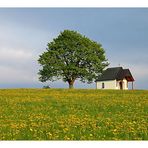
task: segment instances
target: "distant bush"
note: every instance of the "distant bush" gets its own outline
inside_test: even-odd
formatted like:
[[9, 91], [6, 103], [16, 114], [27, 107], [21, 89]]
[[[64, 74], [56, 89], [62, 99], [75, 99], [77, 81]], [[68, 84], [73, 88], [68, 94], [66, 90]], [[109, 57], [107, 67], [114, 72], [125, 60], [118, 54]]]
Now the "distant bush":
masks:
[[47, 85], [48, 86], [43, 86], [43, 89], [49, 89], [51, 87]]

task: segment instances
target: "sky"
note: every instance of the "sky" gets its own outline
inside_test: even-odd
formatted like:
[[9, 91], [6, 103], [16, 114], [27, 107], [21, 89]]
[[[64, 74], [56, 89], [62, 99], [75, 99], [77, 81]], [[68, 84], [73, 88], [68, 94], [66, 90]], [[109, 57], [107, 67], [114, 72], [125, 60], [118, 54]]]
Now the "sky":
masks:
[[[134, 85], [135, 89], [148, 89], [148, 8], [0, 8], [0, 88], [40, 88], [45, 85], [49, 85], [53, 88], [68, 88], [68, 84], [61, 81], [42, 83], [38, 81], [38, 72], [41, 67], [39, 65], [37, 61], [39, 57], [47, 48], [47, 43], [51, 41], [58, 36], [60, 32], [66, 29], [77, 31], [91, 39], [101, 44], [105, 50], [106, 56], [110, 64], [109, 67], [116, 67], [121, 66], [124, 68], [129, 68], [135, 80]], [[91, 84], [84, 84], [77, 80], [75, 84], [75, 88], [95, 88], [95, 83]]]

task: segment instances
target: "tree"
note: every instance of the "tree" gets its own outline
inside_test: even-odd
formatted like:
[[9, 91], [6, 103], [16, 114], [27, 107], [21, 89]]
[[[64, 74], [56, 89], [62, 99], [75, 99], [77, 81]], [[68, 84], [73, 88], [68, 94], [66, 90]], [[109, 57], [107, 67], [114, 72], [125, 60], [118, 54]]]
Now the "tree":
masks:
[[109, 65], [105, 57], [105, 52], [101, 44], [91, 40], [85, 36], [84, 36], [77, 32], [76, 31], [64, 30], [64, 31], [60, 33], [60, 35], [51, 42], [47, 44], [47, 47], [45, 52], [41, 55], [40, 56], [38, 61], [39, 63], [42, 67], [43, 68], [39, 70], [39, 76], [40, 74], [39, 80], [42, 82], [51, 81], [55, 81], [59, 79], [63, 79], [64, 82], [68, 82], [69, 86], [69, 88], [73, 88], [73, 85], [76, 79], [78, 79], [83, 82], [92, 83], [102, 72], [105, 67]]

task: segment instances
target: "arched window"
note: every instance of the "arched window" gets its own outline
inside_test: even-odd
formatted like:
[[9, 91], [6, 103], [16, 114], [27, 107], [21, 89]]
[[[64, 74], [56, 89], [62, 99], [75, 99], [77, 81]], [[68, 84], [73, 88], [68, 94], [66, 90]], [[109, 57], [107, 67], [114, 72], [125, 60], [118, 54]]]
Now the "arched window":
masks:
[[102, 89], [106, 88], [105, 87], [105, 84], [103, 82], [102, 84]]

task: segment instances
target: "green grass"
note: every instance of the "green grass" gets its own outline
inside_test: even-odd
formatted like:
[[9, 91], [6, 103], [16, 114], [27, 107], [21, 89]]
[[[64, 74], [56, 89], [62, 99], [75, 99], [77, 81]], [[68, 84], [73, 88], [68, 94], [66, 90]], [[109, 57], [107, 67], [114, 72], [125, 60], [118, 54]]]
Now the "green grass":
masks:
[[0, 89], [0, 140], [148, 140], [148, 91], [140, 90], [129, 91], [101, 90], [73, 89], [75, 90], [61, 89]]

